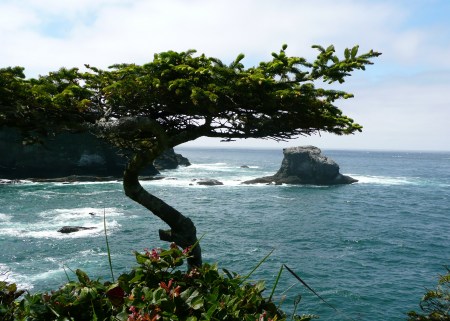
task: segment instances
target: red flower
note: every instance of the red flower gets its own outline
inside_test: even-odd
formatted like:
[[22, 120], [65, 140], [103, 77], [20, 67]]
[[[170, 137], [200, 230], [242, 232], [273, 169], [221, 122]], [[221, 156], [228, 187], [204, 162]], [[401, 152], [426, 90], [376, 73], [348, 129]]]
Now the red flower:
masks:
[[168, 295], [172, 298], [180, 296], [181, 286], [178, 286], [172, 289], [173, 279], [170, 279], [168, 283], [167, 285], [165, 282], [160, 282], [160, 287], [164, 289]]
[[160, 282], [160, 287], [164, 289], [168, 295], [170, 293], [170, 289], [172, 285], [173, 279], [170, 279], [167, 285], [165, 282]]
[[150, 259], [155, 260], [159, 260], [160, 256], [159, 255], [159, 251], [160, 253], [159, 249], [152, 249], [150, 252], [148, 249], [144, 249], [146, 256], [148, 256]]
[[141, 314], [138, 312], [135, 306], [131, 306], [129, 309], [130, 312], [133, 312], [128, 316], [127, 321], [155, 321], [160, 319], [160, 315], [157, 312], [161, 311], [158, 308], [157, 310], [153, 317], [147, 313]]

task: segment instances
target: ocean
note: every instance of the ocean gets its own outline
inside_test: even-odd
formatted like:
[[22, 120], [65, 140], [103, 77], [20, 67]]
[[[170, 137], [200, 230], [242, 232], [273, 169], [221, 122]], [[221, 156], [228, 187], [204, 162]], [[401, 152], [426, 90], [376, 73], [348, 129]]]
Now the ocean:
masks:
[[[276, 291], [275, 301], [286, 311], [292, 311], [294, 300], [302, 296], [296, 313], [318, 314], [321, 320], [405, 320], [407, 311], [419, 309], [419, 302], [426, 289], [435, 287], [438, 277], [450, 263], [450, 152], [398, 152], [323, 150], [323, 154], [335, 160], [343, 173], [359, 180], [356, 184], [337, 186], [242, 185], [241, 181], [274, 174], [279, 168], [283, 157], [282, 150], [215, 148], [175, 148], [192, 162], [191, 166], [162, 172], [163, 179], [142, 182], [144, 187], [194, 220], [201, 240], [204, 261], [243, 275], [247, 274], [273, 249], [273, 254], [250, 276], [254, 280], [265, 279], [268, 297], [282, 264], [287, 265], [335, 309], [324, 303], [284, 269]], [[111, 279], [106, 248], [103, 216], [105, 215], [115, 277], [135, 266], [133, 251], [169, 246], [158, 239], [158, 228], [167, 229], [166, 225], [142, 207], [125, 196], [120, 182], [38, 183], [24, 181], [17, 184], [0, 184], [0, 278], [16, 283], [32, 292], [53, 290], [75, 277], [72, 271], [78, 268], [84, 269], [92, 278]], [[64, 225], [76, 225], [96, 228], [70, 234], [62, 234], [56, 231]], [[199, 186], [192, 180], [201, 178], [217, 179], [225, 184], [220, 186]]]

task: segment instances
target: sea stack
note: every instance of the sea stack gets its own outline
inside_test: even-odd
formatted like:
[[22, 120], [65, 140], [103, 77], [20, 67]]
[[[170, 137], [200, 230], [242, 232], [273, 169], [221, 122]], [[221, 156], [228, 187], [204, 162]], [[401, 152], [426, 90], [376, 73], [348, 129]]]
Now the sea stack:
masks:
[[339, 165], [331, 159], [323, 155], [320, 149], [314, 146], [297, 146], [283, 149], [284, 158], [280, 168], [276, 174], [272, 176], [268, 176], [244, 182], [242, 184], [253, 184], [257, 183], [276, 184], [300, 184], [327, 185], [350, 184], [358, 181], [351, 177], [343, 175], [339, 172]]

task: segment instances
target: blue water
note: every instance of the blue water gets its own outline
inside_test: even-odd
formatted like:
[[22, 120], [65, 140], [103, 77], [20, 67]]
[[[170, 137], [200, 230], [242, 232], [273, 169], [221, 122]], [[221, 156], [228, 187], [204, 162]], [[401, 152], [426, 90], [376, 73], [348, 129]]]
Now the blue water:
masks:
[[[445, 272], [444, 265], [450, 265], [450, 153], [336, 151], [326, 150], [322, 152], [340, 164], [341, 172], [360, 180], [356, 184], [330, 187], [308, 186], [240, 185], [243, 180], [274, 174], [278, 170], [283, 156], [280, 150], [206, 149], [178, 148], [178, 152], [189, 158], [193, 165], [162, 173], [165, 179], [143, 182], [144, 186], [191, 218], [196, 224], [199, 235], [203, 235], [202, 244], [204, 260], [243, 274], [250, 272], [264, 256], [274, 249], [268, 260], [252, 275], [252, 279], [266, 279], [269, 294], [281, 264], [286, 264], [339, 311], [333, 310], [295, 280], [287, 271], [283, 271], [275, 298], [287, 312], [292, 310], [294, 299], [300, 294], [302, 298], [297, 312], [317, 314], [321, 320], [405, 320], [407, 311], [419, 308], [418, 304], [426, 288], [434, 288], [439, 274]], [[110, 278], [103, 226], [103, 214], [105, 212], [115, 276], [135, 266], [132, 251], [167, 245], [158, 240], [158, 228], [168, 228], [157, 218], [124, 196], [120, 182], [61, 184], [63, 183], [25, 183], [0, 185], [0, 278], [15, 282], [31, 291], [52, 290], [67, 281], [66, 273], [74, 279], [71, 269], [84, 268], [92, 277]], [[63, 225], [91, 226], [97, 229], [66, 235], [56, 232]], [[223, 186], [196, 186], [192, 179], [213, 178], [224, 182]]]

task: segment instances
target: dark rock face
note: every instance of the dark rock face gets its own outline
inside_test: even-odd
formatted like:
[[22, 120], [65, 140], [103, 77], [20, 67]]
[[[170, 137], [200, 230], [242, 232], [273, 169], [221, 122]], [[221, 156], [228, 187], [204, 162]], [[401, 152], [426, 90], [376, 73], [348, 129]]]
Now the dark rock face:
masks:
[[160, 170], [171, 169], [175, 169], [180, 165], [185, 166], [189, 166], [191, 165], [188, 159], [184, 157], [180, 154], [175, 153], [173, 149], [173, 148], [166, 150], [162, 155], [155, 160], [153, 164], [155, 168], [159, 171]]
[[90, 227], [72, 226], [64, 226], [58, 230], [58, 232], [67, 234], [70, 233], [76, 232], [84, 230], [88, 230], [95, 229], [95, 227]]
[[[8, 128], [0, 130], [0, 177], [10, 179], [37, 178], [52, 178], [72, 176], [121, 177], [127, 161], [126, 156], [121, 156], [118, 150], [89, 133], [63, 133], [45, 140], [43, 144], [23, 145], [20, 133], [16, 130]], [[179, 164], [186, 165], [190, 162], [172, 149], [165, 152], [162, 158], [169, 161], [161, 161], [158, 165], [158, 169], [175, 168]], [[150, 166], [140, 174], [144, 175], [155, 175], [160, 172], [154, 166]]]
[[319, 148], [312, 146], [302, 146], [283, 149], [284, 157], [280, 168], [275, 175], [259, 178], [244, 182], [244, 184], [263, 183], [269, 184], [273, 183], [278, 184], [302, 184], [325, 185], [350, 184], [358, 181], [357, 180], [339, 173], [339, 166], [331, 159], [322, 155]]
[[217, 180], [213, 179], [202, 179], [198, 181], [197, 182], [198, 185], [213, 186], [220, 185], [224, 185], [223, 183]]

